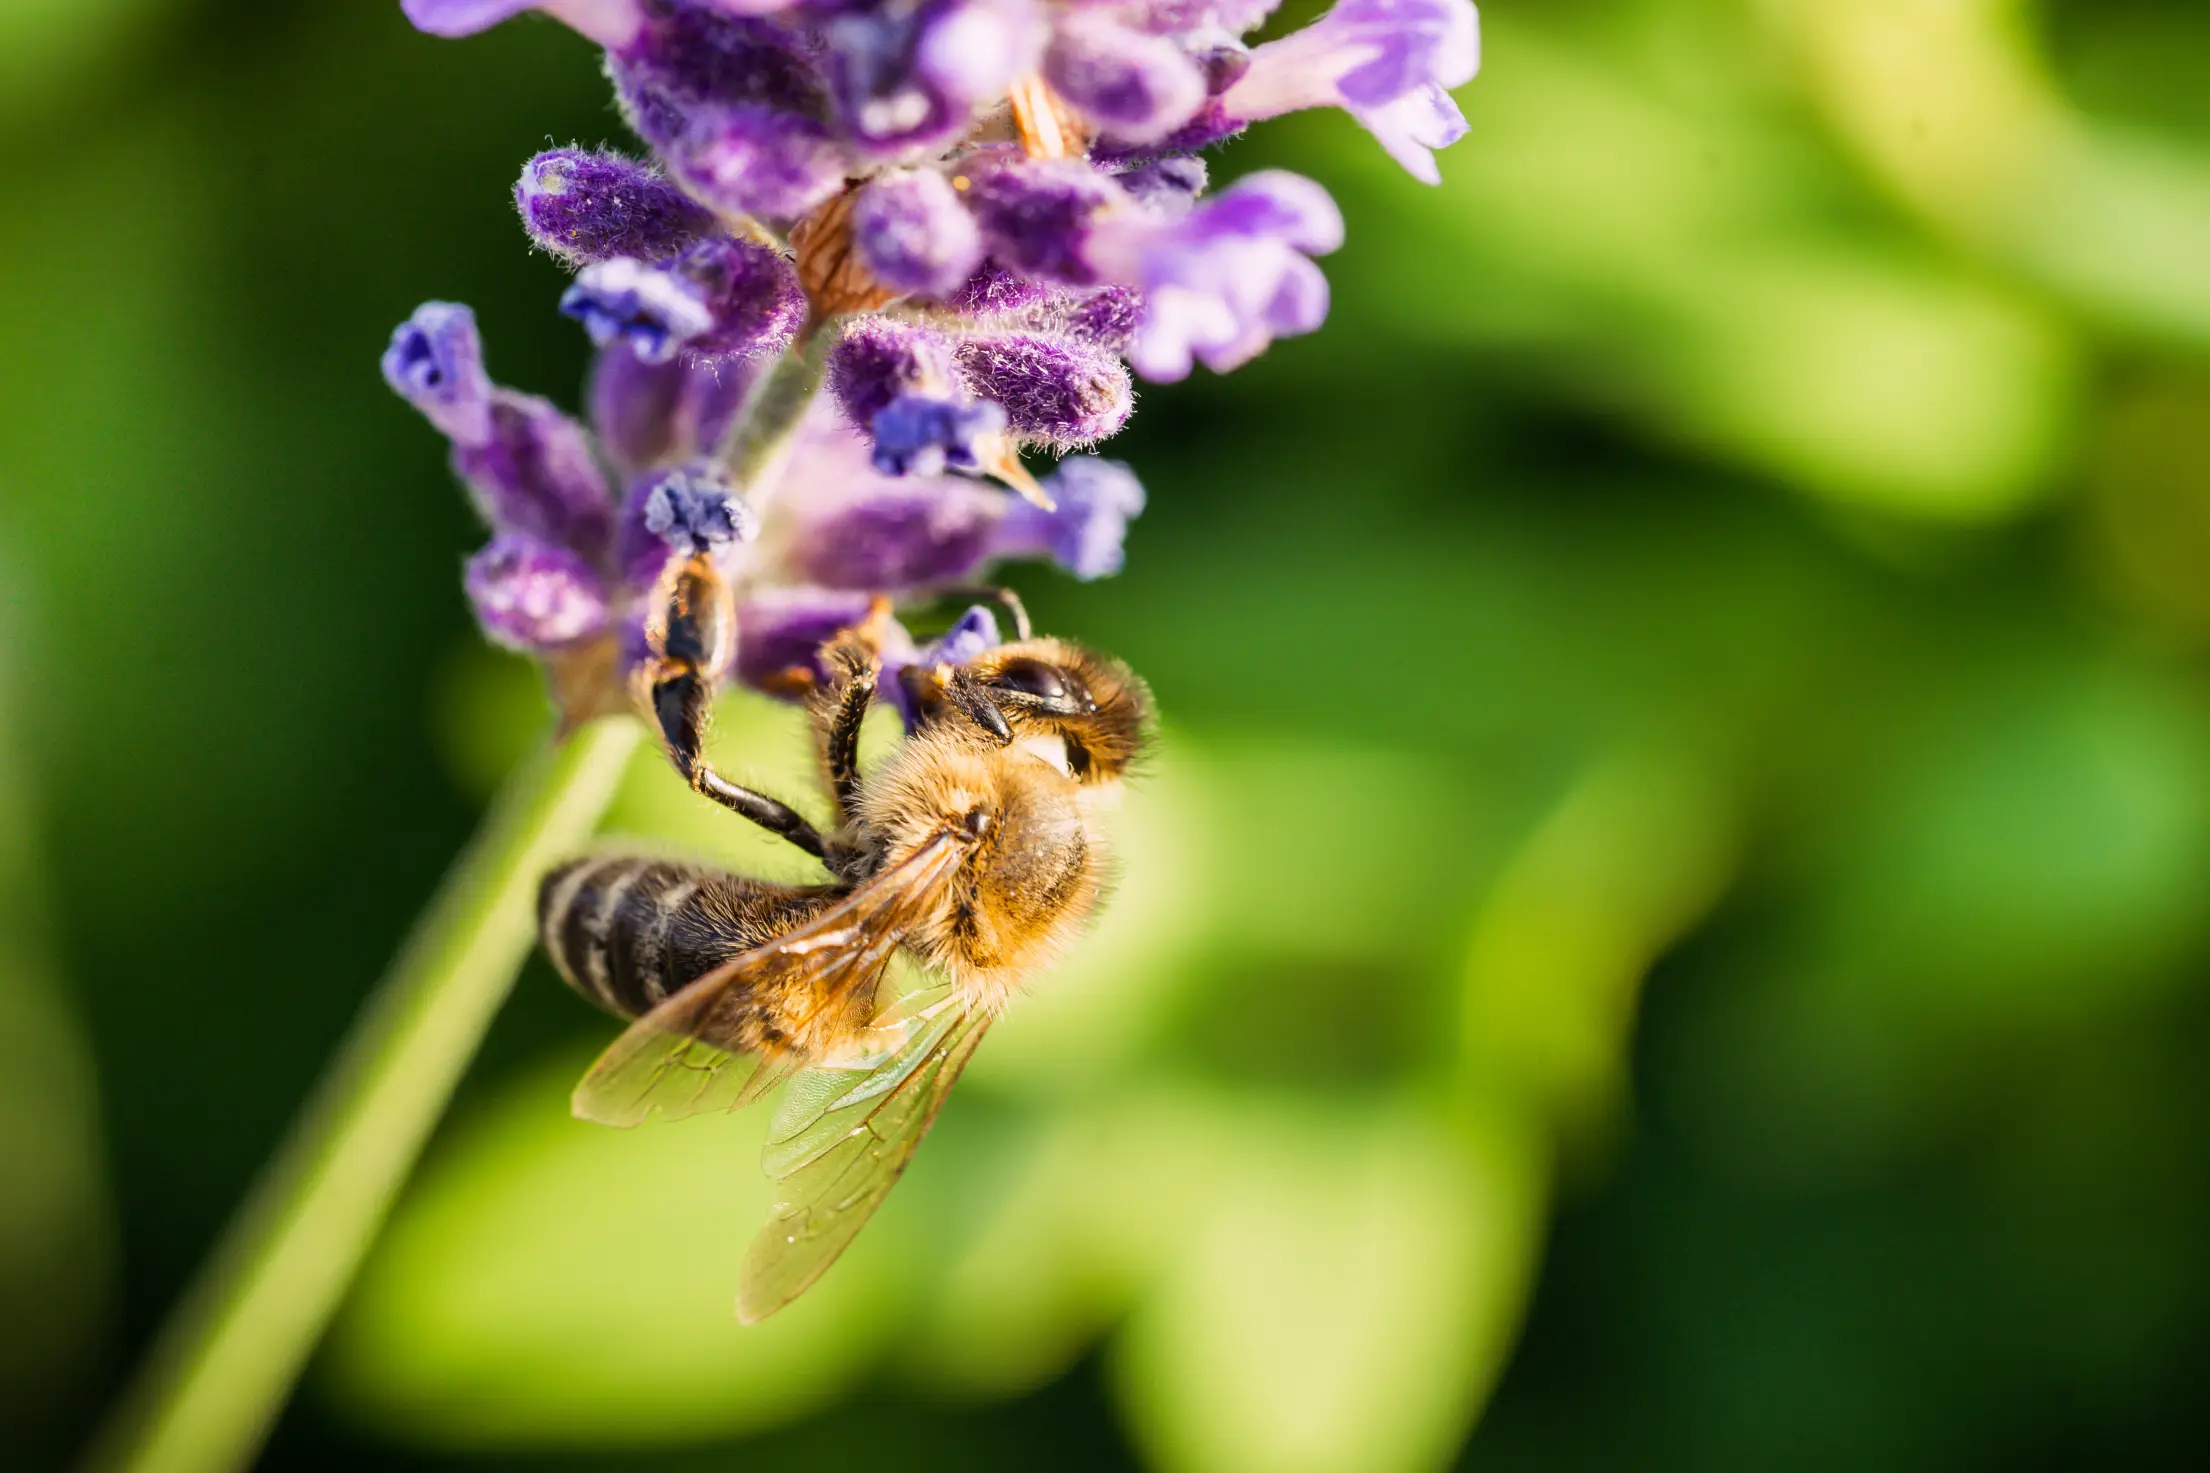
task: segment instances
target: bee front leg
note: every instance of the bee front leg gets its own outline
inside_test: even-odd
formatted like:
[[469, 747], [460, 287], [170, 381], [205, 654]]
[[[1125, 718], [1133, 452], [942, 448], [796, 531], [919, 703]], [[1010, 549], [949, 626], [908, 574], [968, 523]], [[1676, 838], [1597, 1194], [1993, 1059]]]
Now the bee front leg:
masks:
[[874, 695], [880, 667], [875, 649], [848, 630], [821, 651], [829, 679], [817, 690], [810, 706], [839, 822], [850, 821], [862, 786], [858, 757], [861, 728]]

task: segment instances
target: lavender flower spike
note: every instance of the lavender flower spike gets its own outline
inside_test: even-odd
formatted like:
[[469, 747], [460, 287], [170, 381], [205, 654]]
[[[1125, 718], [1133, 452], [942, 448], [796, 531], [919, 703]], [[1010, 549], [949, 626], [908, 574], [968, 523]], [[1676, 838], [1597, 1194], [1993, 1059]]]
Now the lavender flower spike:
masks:
[[644, 22], [641, 0], [402, 0], [403, 13], [420, 31], [443, 36], [462, 36], [479, 32], [524, 11], [539, 10], [560, 20], [586, 37], [609, 49], [632, 41]]
[[542, 654], [600, 632], [607, 619], [607, 599], [597, 573], [587, 561], [569, 549], [513, 532], [499, 535], [468, 562], [464, 579], [467, 595], [487, 636], [502, 646], [525, 653]]
[[1467, 131], [1463, 116], [1447, 91], [1474, 77], [1480, 62], [1478, 15], [1471, 0], [1344, 0], [1316, 23], [1253, 51], [1248, 71], [1219, 98], [1225, 114], [1242, 123], [1314, 106], [1339, 105], [1351, 113], [1409, 173], [1431, 185], [1441, 181], [1432, 151], [1455, 142]]
[[1317, 183], [1282, 171], [1264, 171], [1246, 177], [1178, 219], [1160, 220], [1135, 212], [1117, 212], [1095, 223], [1084, 242], [1084, 255], [1105, 277], [1141, 287], [1146, 307], [1128, 356], [1138, 371], [1153, 380], [1178, 381], [1198, 359], [1217, 372], [1226, 372], [1257, 356], [1274, 338], [1312, 331], [1326, 318], [1328, 285], [1308, 256], [1332, 251], [1343, 242], [1343, 221], [1332, 200]]
[[514, 193], [526, 231], [537, 245], [575, 266], [625, 256], [651, 261], [664, 259], [717, 228], [714, 217], [654, 170], [618, 155], [571, 148], [540, 152], [525, 166]]
[[631, 258], [616, 258], [585, 268], [561, 298], [560, 312], [581, 322], [595, 344], [604, 347], [621, 340], [644, 363], [662, 363], [671, 359], [679, 348], [713, 329], [713, 316], [697, 288], [670, 272], [646, 266]]
[[382, 359], [383, 374], [392, 388], [424, 414], [436, 428], [458, 444], [479, 445], [490, 439], [492, 386], [483, 366], [480, 336], [471, 309], [458, 303], [426, 302], [396, 330]]

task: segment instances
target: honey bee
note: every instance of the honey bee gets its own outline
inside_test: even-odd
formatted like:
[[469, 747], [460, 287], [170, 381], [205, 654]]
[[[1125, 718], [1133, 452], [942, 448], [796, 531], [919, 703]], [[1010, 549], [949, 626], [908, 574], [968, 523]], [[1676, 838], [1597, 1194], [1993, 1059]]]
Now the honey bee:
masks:
[[[676, 768], [695, 788], [814, 855], [828, 870], [827, 882], [794, 886], [648, 857], [584, 857], [555, 868], [540, 886], [540, 926], [546, 951], [575, 990], [631, 1023], [576, 1088], [575, 1113], [614, 1126], [744, 1106], [796, 1075], [763, 1154], [775, 1202], [742, 1267], [737, 1313], [754, 1323], [793, 1300], [837, 1259], [902, 1173], [964, 1065], [1012, 994], [1074, 936], [1098, 905], [1107, 856], [1100, 817], [1147, 743], [1152, 703], [1127, 667], [1064, 641], [1035, 637], [1010, 596], [1018, 637], [966, 664], [900, 671], [917, 721], [893, 755], [863, 776], [857, 738], [880, 672], [872, 618], [824, 647], [827, 675], [807, 705], [836, 820], [822, 833], [786, 805], [714, 774], [701, 753], [705, 698], [727, 657], [730, 624], [711, 568], [691, 565], [674, 576], [638, 691]], [[924, 966], [930, 980], [901, 999], [881, 996], [888, 963], [901, 950]]]

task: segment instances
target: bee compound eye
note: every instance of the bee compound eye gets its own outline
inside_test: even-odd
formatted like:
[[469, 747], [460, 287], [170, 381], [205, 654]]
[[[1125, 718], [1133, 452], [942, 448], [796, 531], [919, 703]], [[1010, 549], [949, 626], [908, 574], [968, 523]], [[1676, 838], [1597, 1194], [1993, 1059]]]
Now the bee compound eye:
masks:
[[989, 683], [996, 688], [1028, 695], [1045, 700], [1058, 701], [1067, 699], [1070, 694], [1067, 680], [1057, 668], [1036, 660], [1013, 660], [993, 675]]
[[992, 816], [987, 809], [978, 806], [968, 811], [963, 820], [963, 829], [969, 838], [978, 840], [986, 835], [992, 823]]

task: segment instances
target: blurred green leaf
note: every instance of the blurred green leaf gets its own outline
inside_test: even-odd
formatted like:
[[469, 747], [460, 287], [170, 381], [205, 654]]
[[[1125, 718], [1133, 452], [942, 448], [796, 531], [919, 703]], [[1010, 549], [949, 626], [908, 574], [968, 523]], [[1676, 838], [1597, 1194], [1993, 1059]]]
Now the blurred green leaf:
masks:
[[1458, 1442], [1498, 1364], [1526, 1291], [1540, 1200], [1531, 1166], [1509, 1137], [1462, 1139], [1412, 1108], [1300, 1110], [1248, 1101], [1219, 1110], [1209, 1133], [1203, 1199], [1179, 1225], [1160, 1283], [1143, 1299], [1115, 1348], [1116, 1383], [1141, 1441], [1161, 1468], [1196, 1473], [1264, 1468], [1287, 1473], [1378, 1473], [1440, 1466]]
[[331, 1389], [351, 1413], [411, 1440], [443, 1445], [664, 1444], [788, 1422], [841, 1390], [866, 1368], [895, 1330], [910, 1266], [896, 1200], [840, 1266], [798, 1304], [760, 1327], [742, 1327], [733, 1315], [737, 1266], [769, 1203], [758, 1161], [765, 1111], [618, 1132], [569, 1118], [566, 1096], [588, 1060], [575, 1057], [537, 1070], [465, 1120], [414, 1190], [364, 1275], [329, 1349]]

